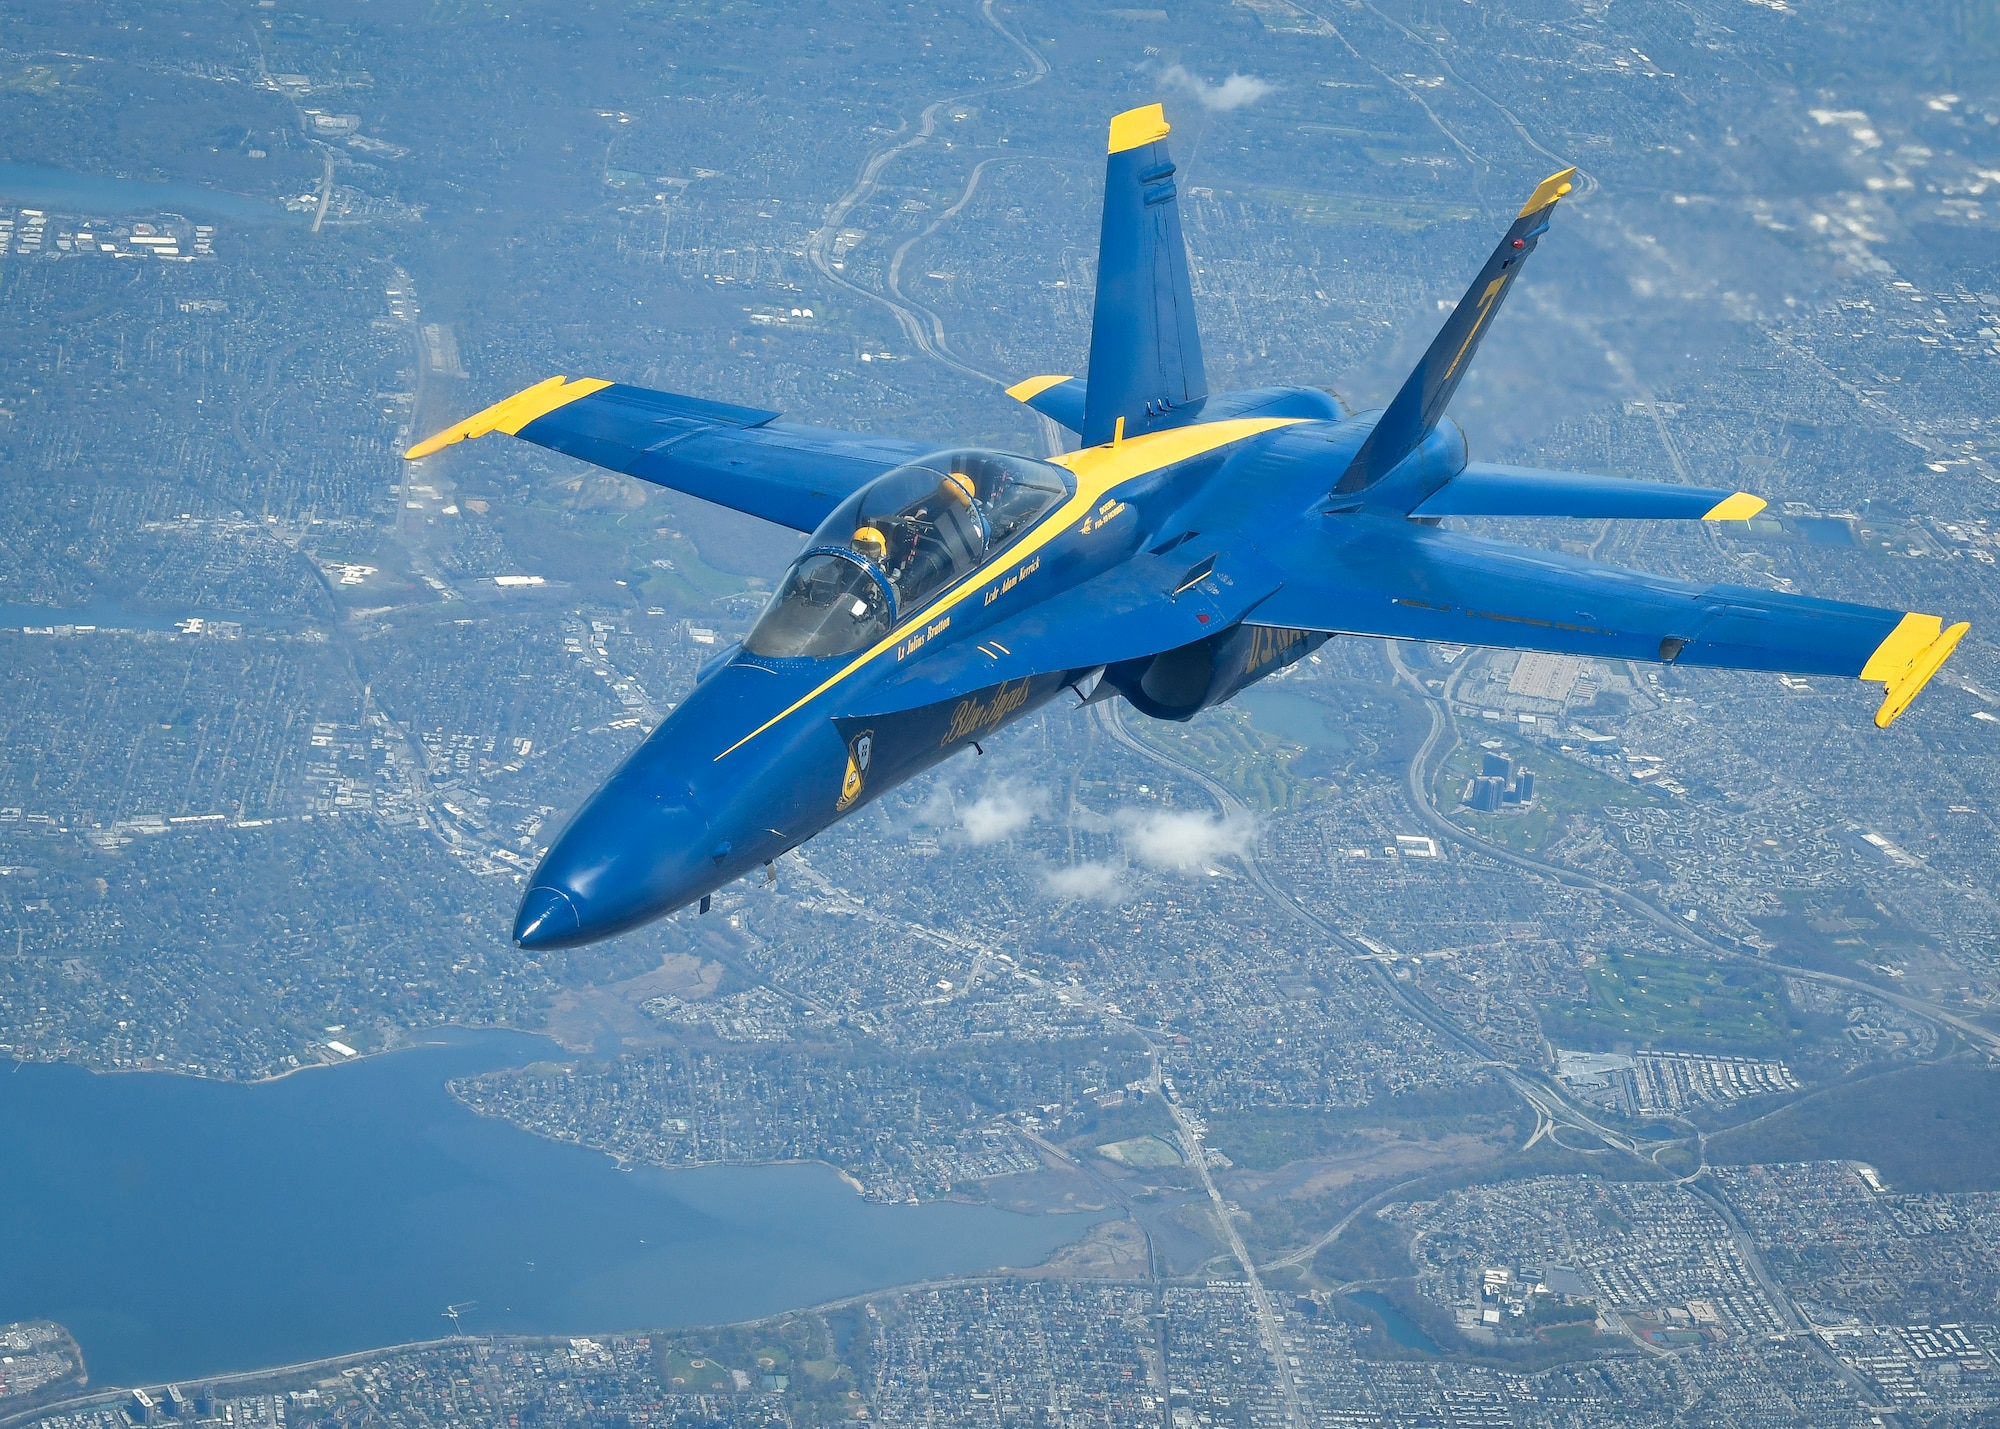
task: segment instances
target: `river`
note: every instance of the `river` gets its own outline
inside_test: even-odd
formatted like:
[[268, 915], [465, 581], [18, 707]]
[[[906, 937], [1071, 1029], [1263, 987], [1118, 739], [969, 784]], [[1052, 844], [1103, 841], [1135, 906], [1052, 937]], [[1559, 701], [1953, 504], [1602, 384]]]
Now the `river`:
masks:
[[0, 1322], [45, 1317], [68, 1325], [82, 1345], [93, 1385], [159, 1383], [446, 1334], [451, 1304], [469, 1333], [581, 1333], [743, 1319], [934, 1276], [1037, 1263], [1088, 1228], [1092, 1216], [1035, 1217], [956, 1203], [886, 1206], [863, 1202], [836, 1173], [819, 1165], [620, 1171], [608, 1157], [475, 1116], [448, 1095], [446, 1079], [551, 1056], [552, 1043], [522, 1034], [454, 1032], [402, 1051], [250, 1086], [159, 1074], [101, 1075], [64, 1065], [0, 1064], [0, 1222], [8, 1229], [0, 1266]]
[[276, 221], [286, 216], [278, 206], [265, 200], [184, 183], [131, 180], [52, 167], [0, 160], [0, 196], [17, 204], [106, 215], [171, 211], [245, 221]]

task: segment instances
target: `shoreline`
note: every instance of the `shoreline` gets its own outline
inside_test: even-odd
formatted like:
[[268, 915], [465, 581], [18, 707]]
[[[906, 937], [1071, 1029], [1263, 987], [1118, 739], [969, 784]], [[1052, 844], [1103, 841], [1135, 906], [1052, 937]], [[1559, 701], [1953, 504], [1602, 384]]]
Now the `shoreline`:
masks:
[[441, 1023], [418, 1029], [409, 1029], [410, 1035], [383, 1046], [333, 1060], [312, 1062], [254, 1077], [220, 1076], [166, 1065], [121, 1067], [104, 1066], [67, 1055], [23, 1055], [20, 1046], [10, 1046], [5, 1052], [16, 1068], [24, 1065], [77, 1067], [93, 1075], [111, 1076], [134, 1075], [167, 1075], [223, 1085], [252, 1087], [273, 1084], [303, 1073], [357, 1065], [372, 1059], [429, 1046], [447, 1046], [452, 1044], [425, 1036], [440, 1032], [497, 1033], [542, 1038], [573, 1057], [594, 1055], [589, 1049], [579, 1052], [569, 1048], [555, 1034], [542, 1030], [514, 1026]]
[[[634, 1337], [746, 1328], [797, 1315], [822, 1315], [884, 1297], [906, 1295], [944, 1287], [1051, 1278], [1036, 1273], [1040, 1267], [999, 1267], [989, 1270], [904, 1282], [742, 1319], [667, 1327], [580, 1328], [558, 1333], [534, 1334], [467, 1334], [391, 1343], [278, 1365], [122, 1385], [106, 1385], [72, 1397], [12, 1411], [0, 1407], [0, 1429], [11, 1429], [47, 1416], [114, 1403], [138, 1390], [163, 1392], [169, 1386], [253, 1387], [261, 1380], [275, 1381], [268, 1392], [279, 1392], [280, 1381], [402, 1353], [460, 1345], [515, 1345], [566, 1346], [572, 1338]], [[1208, 1284], [1215, 1276], [1193, 1274], [1161, 1278], [1157, 1284]], [[1065, 1277], [1086, 1282], [1129, 1283], [1095, 1276]]]

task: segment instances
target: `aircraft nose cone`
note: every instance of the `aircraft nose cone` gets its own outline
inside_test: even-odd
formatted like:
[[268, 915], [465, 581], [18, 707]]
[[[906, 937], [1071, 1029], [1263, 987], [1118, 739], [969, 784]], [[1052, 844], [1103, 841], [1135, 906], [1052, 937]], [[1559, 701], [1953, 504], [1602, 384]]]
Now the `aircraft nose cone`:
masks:
[[544, 886], [529, 888], [519, 908], [513, 934], [516, 945], [530, 949], [559, 947], [581, 933], [581, 921], [571, 900], [560, 890]]
[[577, 946], [622, 932], [695, 899], [719, 882], [709, 819], [688, 792], [638, 779], [615, 778], [588, 802], [543, 858], [520, 905], [513, 937], [527, 950]]

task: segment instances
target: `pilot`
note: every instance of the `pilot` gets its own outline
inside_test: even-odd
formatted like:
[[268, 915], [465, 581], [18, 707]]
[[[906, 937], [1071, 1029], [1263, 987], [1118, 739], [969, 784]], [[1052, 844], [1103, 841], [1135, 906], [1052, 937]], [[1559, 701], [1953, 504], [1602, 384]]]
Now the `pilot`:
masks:
[[954, 472], [946, 476], [940, 486], [940, 492], [960, 506], [969, 509], [973, 506], [976, 495], [976, 489], [972, 478], [962, 473]]
[[888, 543], [882, 531], [871, 525], [865, 525], [856, 530], [851, 539], [851, 545], [857, 552], [879, 566], [887, 559]]

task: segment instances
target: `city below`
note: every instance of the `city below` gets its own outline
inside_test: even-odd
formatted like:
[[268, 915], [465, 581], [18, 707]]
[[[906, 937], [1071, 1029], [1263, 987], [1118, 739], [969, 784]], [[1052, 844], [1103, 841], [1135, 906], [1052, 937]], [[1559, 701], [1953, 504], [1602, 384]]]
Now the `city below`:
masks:
[[[0, 0], [0, 427], [9, 517], [0, 535], [0, 1037], [0, 1428], [411, 1425], [1547, 1426], [1977, 1426], [2000, 1421], [2000, 584], [2000, 8], [1829, 0], [1555, 5], [1536, 0], [1205, 0], [1100, 8], [1025, 0], [385, 7], [349, 0], [69, 7]], [[1385, 403], [1537, 180], [1571, 164], [1580, 176], [1453, 402], [1478, 460], [1754, 492], [1770, 505], [1748, 522], [1445, 518], [1446, 526], [1646, 571], [1970, 619], [1954, 658], [1892, 729], [1857, 683], [1345, 636], [1186, 723], [1064, 695], [693, 908], [600, 944], [531, 951], [508, 938], [527, 880], [572, 813], [754, 623], [802, 543], [795, 533], [501, 437], [402, 461], [413, 441], [557, 372], [781, 411], [789, 422], [1050, 457], [1072, 442], [1004, 386], [1084, 368], [1108, 116], [1163, 101], [1212, 388], [1323, 384], [1356, 411]]]

